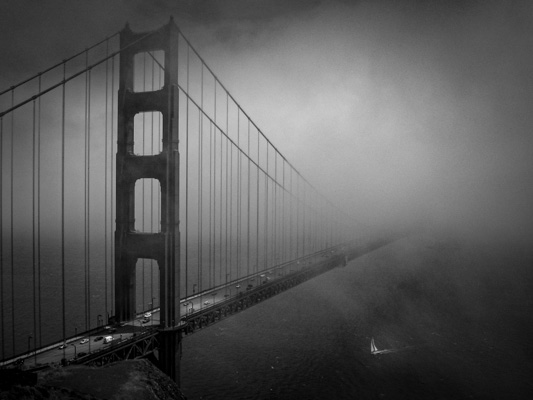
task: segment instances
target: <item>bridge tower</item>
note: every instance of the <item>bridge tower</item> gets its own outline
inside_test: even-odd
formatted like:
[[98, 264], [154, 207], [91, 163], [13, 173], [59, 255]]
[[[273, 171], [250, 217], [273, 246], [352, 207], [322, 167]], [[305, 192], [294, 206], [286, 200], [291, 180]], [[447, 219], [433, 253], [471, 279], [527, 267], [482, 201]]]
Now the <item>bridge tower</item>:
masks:
[[[118, 100], [118, 130], [116, 164], [116, 221], [115, 244], [115, 301], [116, 317], [119, 321], [130, 320], [135, 317], [136, 293], [136, 263], [139, 258], [155, 259], [160, 271], [160, 324], [159, 340], [160, 344], [159, 359], [160, 368], [174, 380], [179, 383], [180, 322], [179, 263], [179, 164], [178, 141], [178, 30], [172, 19], [167, 25], [154, 32], [133, 33], [127, 24], [120, 34], [120, 78]], [[135, 232], [135, 181], [145, 178], [158, 179], [161, 190], [161, 231], [156, 233]], [[162, 152], [154, 155], [134, 155], [134, 115], [143, 112], [160, 112], [163, 120], [162, 141]], [[164, 51], [164, 84], [158, 91], [134, 92], [134, 58], [137, 53], [157, 51]]]

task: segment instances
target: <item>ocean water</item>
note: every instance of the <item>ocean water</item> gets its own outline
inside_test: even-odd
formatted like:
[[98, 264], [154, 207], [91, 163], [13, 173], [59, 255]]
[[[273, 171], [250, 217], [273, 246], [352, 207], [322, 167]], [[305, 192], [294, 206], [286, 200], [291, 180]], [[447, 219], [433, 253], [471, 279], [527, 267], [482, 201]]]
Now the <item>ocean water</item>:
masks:
[[[533, 398], [533, 346], [531, 342], [533, 322], [530, 316], [533, 309], [533, 253], [526, 247], [499, 244], [467, 243], [448, 238], [440, 239], [422, 235], [403, 239], [350, 262], [348, 266], [337, 268], [184, 339], [181, 366], [181, 385], [188, 399], [516, 399]], [[370, 354], [370, 342], [373, 337], [379, 349], [395, 350], [389, 354], [375, 355]]]

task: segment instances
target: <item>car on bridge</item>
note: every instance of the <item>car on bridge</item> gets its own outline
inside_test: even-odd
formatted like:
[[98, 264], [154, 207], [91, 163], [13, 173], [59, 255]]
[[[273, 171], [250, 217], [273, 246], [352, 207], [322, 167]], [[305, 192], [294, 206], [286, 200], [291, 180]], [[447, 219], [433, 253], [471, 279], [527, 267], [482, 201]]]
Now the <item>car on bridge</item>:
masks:
[[61, 350], [66, 348], [67, 346], [67, 344], [65, 343], [61, 345], [57, 348]]
[[99, 336], [95, 338], [94, 341], [95, 342], [97, 342], [103, 340], [103, 336]]
[[25, 360], [22, 358], [17, 359], [13, 364], [16, 367], [22, 366], [24, 364]]
[[80, 343], [80, 344], [84, 344], [89, 342], [89, 339], [87, 338], [85, 338], [81, 340]]

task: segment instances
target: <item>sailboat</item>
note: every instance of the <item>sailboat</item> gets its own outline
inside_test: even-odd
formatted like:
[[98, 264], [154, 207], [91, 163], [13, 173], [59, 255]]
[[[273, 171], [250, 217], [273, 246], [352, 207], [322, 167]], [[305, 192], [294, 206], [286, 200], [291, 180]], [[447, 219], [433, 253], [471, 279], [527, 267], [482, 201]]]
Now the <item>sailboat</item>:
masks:
[[372, 336], [371, 341], [371, 354], [373, 355], [390, 353], [397, 351], [394, 349], [390, 349], [378, 350], [378, 349], [375, 344], [374, 338]]

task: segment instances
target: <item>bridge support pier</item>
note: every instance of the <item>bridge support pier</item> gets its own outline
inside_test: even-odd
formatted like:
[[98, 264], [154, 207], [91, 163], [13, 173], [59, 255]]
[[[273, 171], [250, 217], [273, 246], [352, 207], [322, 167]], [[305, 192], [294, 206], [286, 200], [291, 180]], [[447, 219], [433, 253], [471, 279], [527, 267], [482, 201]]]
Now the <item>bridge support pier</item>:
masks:
[[[139, 310], [135, 310], [136, 262], [140, 258], [157, 260], [160, 274], [160, 343], [159, 360], [161, 369], [179, 383], [180, 321], [180, 264], [179, 203], [179, 119], [178, 52], [179, 32], [172, 18], [167, 25], [153, 32], [133, 33], [127, 25], [120, 33], [120, 82], [118, 98], [118, 122], [116, 166], [116, 222], [115, 245], [115, 296], [116, 314], [119, 321], [133, 319]], [[143, 233], [135, 231], [135, 181], [146, 178], [157, 179], [161, 189], [161, 232]], [[160, 112], [162, 117], [162, 150], [159, 154], [147, 155], [135, 155], [134, 150], [134, 115], [145, 112]], [[144, 52], [150, 56], [157, 50], [164, 52], [164, 84], [159, 90], [134, 91], [134, 56]]]
[[175, 329], [164, 330], [164, 329], [159, 332], [159, 341], [160, 345], [159, 358], [159, 368], [172, 379], [180, 385], [180, 369], [181, 347], [181, 338], [182, 340], [181, 330]]

